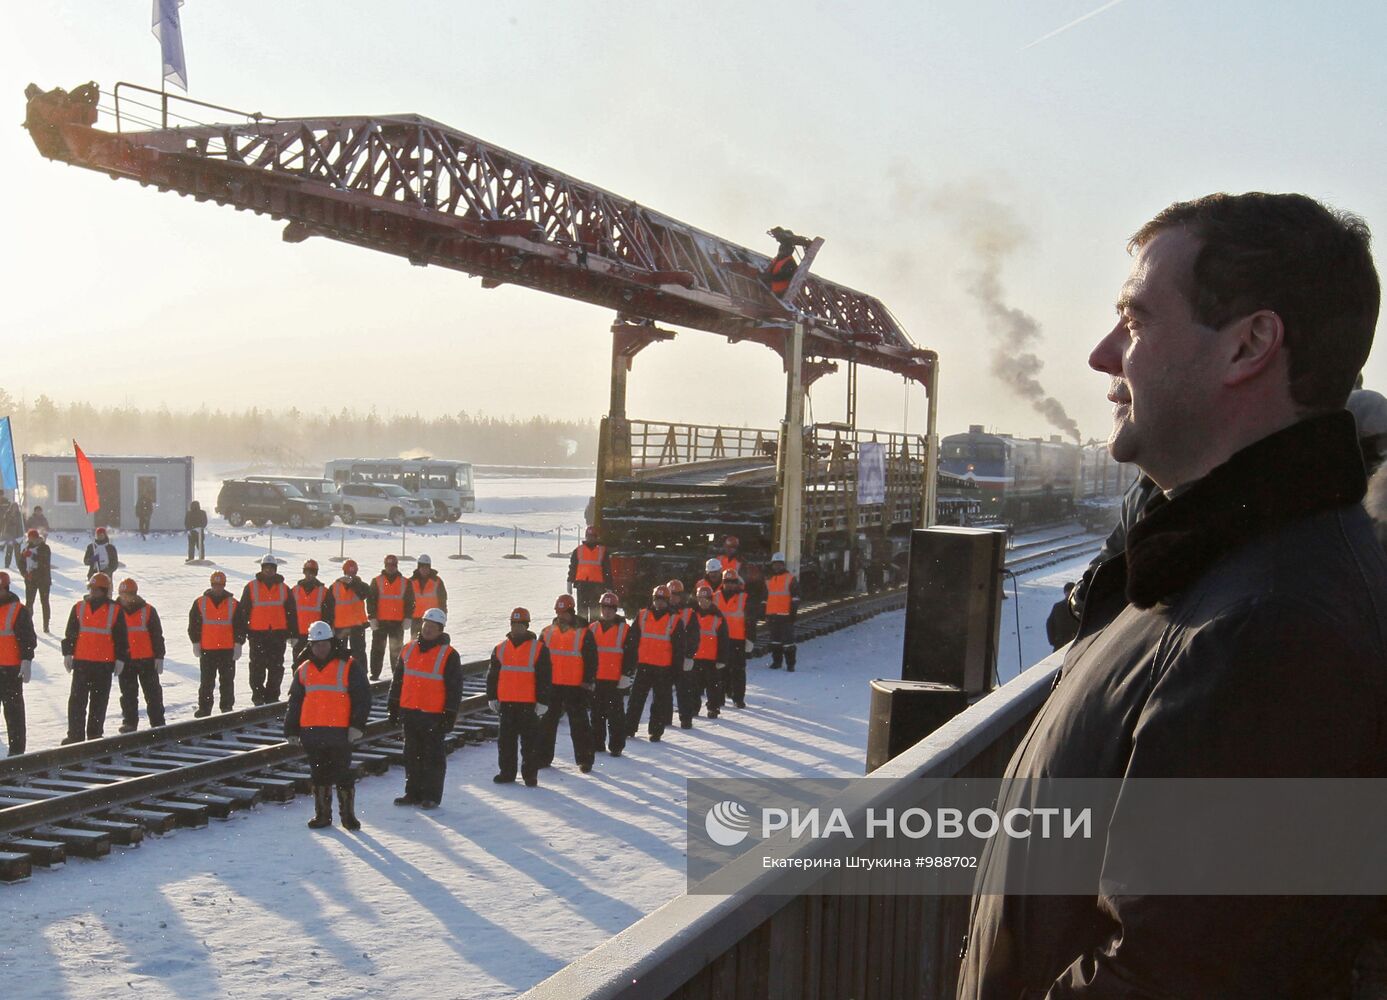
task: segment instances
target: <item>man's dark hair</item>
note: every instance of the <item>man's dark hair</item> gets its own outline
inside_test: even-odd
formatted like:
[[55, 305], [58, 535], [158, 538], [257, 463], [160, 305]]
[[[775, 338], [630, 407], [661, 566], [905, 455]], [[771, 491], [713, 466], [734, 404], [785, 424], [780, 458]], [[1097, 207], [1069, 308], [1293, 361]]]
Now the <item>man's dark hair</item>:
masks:
[[1141, 248], [1162, 231], [1183, 227], [1203, 243], [1193, 264], [1193, 287], [1187, 291], [1195, 319], [1217, 329], [1237, 318], [1265, 308], [1278, 314], [1284, 324], [1291, 396], [1298, 405], [1310, 411], [1342, 409], [1371, 348], [1380, 304], [1380, 284], [1371, 253], [1369, 228], [1359, 216], [1331, 209], [1304, 195], [1252, 192], [1239, 195], [1220, 193], [1170, 205], [1142, 227], [1128, 242], [1129, 252]]

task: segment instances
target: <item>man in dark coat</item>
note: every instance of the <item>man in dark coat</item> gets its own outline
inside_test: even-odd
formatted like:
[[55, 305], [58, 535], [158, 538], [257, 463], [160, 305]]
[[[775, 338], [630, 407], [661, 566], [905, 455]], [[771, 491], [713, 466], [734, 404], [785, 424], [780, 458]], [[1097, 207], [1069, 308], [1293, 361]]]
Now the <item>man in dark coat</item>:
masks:
[[109, 576], [119, 567], [119, 559], [116, 547], [109, 539], [106, 527], [97, 527], [94, 540], [85, 548], [83, 561], [87, 568], [87, 578], [90, 579], [98, 573], [103, 573]]
[[425, 810], [436, 809], [441, 802], [446, 774], [446, 737], [456, 724], [462, 693], [463, 673], [458, 653], [451, 646], [446, 627], [446, 615], [438, 608], [425, 612], [419, 638], [405, 646], [393, 664], [393, 676], [388, 698], [389, 720], [403, 727], [406, 780], [404, 794], [393, 801], [398, 806], [416, 805]]
[[[1342, 408], [1372, 341], [1380, 294], [1364, 223], [1296, 195], [1214, 196], [1169, 207], [1134, 237], [1135, 265], [1119, 300], [1119, 322], [1094, 350], [1089, 363], [1112, 377], [1109, 398], [1116, 404], [1109, 446], [1115, 460], [1136, 463], [1160, 489], [1128, 532], [1124, 550], [1098, 567], [1056, 686], [1007, 766], [1008, 779], [1104, 778], [1124, 782], [1152, 778], [1351, 778], [1387, 776], [1387, 563], [1360, 505], [1365, 477], [1352, 419]], [[988, 841], [978, 879], [1009, 890], [975, 897], [958, 992], [960, 998], [1219, 998], [1223, 1000], [1348, 996], [1351, 967], [1380, 901], [1372, 896], [1123, 894], [1096, 877], [1089, 894], [1027, 895], [1024, 888], [1055, 869], [1055, 840], [1002, 837]], [[1093, 822], [1109, 865], [1136, 852], [1126, 799]], [[1010, 786], [996, 806], [999, 813], [1031, 803], [1034, 786]]]
[[205, 560], [205, 530], [208, 524], [207, 513], [202, 510], [198, 501], [192, 501], [188, 510], [185, 515], [185, 529], [187, 534], [188, 550], [187, 562], [192, 562], [196, 558]]
[[51, 550], [37, 528], [29, 528], [24, 547], [20, 550], [19, 566], [25, 584], [25, 606], [32, 616], [36, 599], [41, 604], [44, 634], [49, 634], [51, 617], [50, 596], [52, 582], [51, 569]]
[[16, 502], [10, 502], [5, 509], [3, 515], [0, 519], [0, 525], [3, 529], [3, 537], [5, 552], [5, 569], [11, 568], [12, 563], [17, 562], [25, 530], [24, 520], [21, 506]]
[[31, 680], [32, 662], [37, 646], [37, 642], [30, 611], [20, 603], [18, 596], [10, 591], [10, 575], [0, 570], [0, 706], [3, 710], [9, 756], [16, 756], [26, 751], [26, 716], [23, 686]]

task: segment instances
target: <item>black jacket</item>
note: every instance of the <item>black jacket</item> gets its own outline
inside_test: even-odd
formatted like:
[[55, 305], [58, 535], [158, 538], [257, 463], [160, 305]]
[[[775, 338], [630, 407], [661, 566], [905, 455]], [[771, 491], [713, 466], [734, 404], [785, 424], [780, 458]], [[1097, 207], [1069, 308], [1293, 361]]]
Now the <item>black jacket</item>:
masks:
[[5, 510], [3, 517], [3, 535], [7, 540], [22, 538], [25, 534], [24, 520], [21, 507], [15, 503], [10, 503]]
[[[1360, 505], [1365, 479], [1351, 416], [1340, 413], [1308, 419], [1249, 446], [1173, 499], [1157, 495], [1129, 531], [1124, 552], [1099, 566], [1058, 682], [1006, 768], [1011, 778], [1385, 777], [1387, 765], [1387, 560]], [[1378, 899], [1370, 896], [1108, 896], [1095, 885], [1091, 896], [983, 895], [976, 898], [958, 996], [968, 998], [1218, 998], [1226, 1000], [1347, 996], [1349, 970]], [[1054, 841], [993, 838], [982, 859], [980, 879], [1050, 870]], [[1121, 802], [1112, 816], [1094, 819], [1111, 858], [1123, 852]], [[1016, 790], [997, 809], [1025, 808], [1030, 798]]]
[[[188, 625], [188, 634], [190, 642], [201, 645], [202, 630], [201, 597], [193, 602], [189, 612]], [[246, 635], [246, 626], [238, 605], [237, 613], [232, 616], [234, 643], [239, 644], [245, 643]], [[204, 596], [212, 600], [215, 607], [220, 607], [222, 600], [232, 600], [229, 590], [224, 592], [221, 600], [217, 600], [210, 588], [204, 591]]]
[[[600, 568], [602, 576], [602, 586], [609, 589], [613, 586], [613, 581], [610, 563], [610, 553], [609, 549], [604, 549], [604, 553], [600, 563]], [[588, 547], [584, 542], [571, 551], [570, 557], [567, 580], [570, 585], [575, 584], [578, 565], [578, 555], [580, 550]]]
[[[665, 613], [674, 616], [676, 620], [671, 633], [671, 641], [673, 658], [672, 663], [678, 666], [684, 656], [684, 627], [678, 620], [678, 611], [674, 609], [667, 609]], [[637, 658], [640, 658], [638, 649], [641, 637], [640, 621], [641, 619], [639, 613], [636, 618], [631, 624], [632, 643], [637, 647]], [[645, 608], [652, 614], [660, 614], [652, 608]]]
[[88, 544], [84, 552], [83, 563], [88, 566], [87, 576], [88, 580], [97, 573], [104, 571], [109, 574], [114, 573], [119, 566], [119, 560], [117, 547], [109, 541], [104, 544], [109, 550], [109, 558], [105, 571], [98, 567], [95, 554], [99, 543], [94, 541]]
[[[448, 606], [447, 590], [440, 574], [434, 572], [431, 578], [437, 581], [435, 592], [439, 604], [439, 608], [446, 613]], [[413, 609], [414, 596], [412, 586], [406, 587], [408, 606]], [[409, 581], [421, 580], [418, 568], [409, 577]], [[412, 616], [407, 614], [407, 618]]]
[[716, 661], [725, 662], [727, 657], [729, 640], [727, 621], [719, 609], [714, 605], [707, 613], [695, 606], [688, 621], [684, 624], [683, 655], [687, 658], [694, 657], [701, 643], [702, 631], [700, 616], [713, 615], [716, 620], [717, 644]]
[[[319, 667], [342, 654], [335, 644], [325, 660], [317, 660], [309, 653], [294, 667], [284, 724], [285, 737], [297, 736], [320, 729], [331, 733], [335, 727], [301, 727], [300, 722], [304, 698], [306, 692], [299, 673], [299, 665], [311, 661]], [[368, 721], [372, 698], [372, 692], [365, 665], [353, 661], [348, 672], [348, 682], [351, 707], [349, 727], [364, 730]]]
[[[19, 555], [19, 564], [26, 587], [43, 589], [51, 586], [51, 549], [45, 541], [40, 540], [35, 546], [26, 541]], [[32, 556], [36, 564], [32, 572], [26, 569]]]
[[[76, 644], [80, 631], [80, 622], [79, 613], [82, 605], [90, 602], [93, 608], [98, 608], [110, 603], [109, 598], [96, 602], [91, 602], [90, 598], [84, 598], [74, 605], [69, 617], [61, 647], [64, 656], [75, 655]], [[128, 640], [123, 614], [116, 614], [113, 630], [115, 660], [124, 661], [128, 658]], [[78, 663], [85, 662], [78, 659]]]
[[207, 512], [199, 507], [197, 508], [190, 507], [185, 515], [185, 530], [192, 530], [205, 529], [208, 524]]
[[[604, 623], [599, 619], [587, 628], [582, 647], [585, 670], [585, 679], [596, 679], [598, 665], [598, 646], [594, 627], [603, 629]], [[622, 673], [628, 675], [634, 674], [636, 665], [636, 645], [633, 640], [635, 635], [634, 631], [628, 628], [626, 639], [623, 648], [623, 656]], [[610, 623], [613, 627], [626, 623], [619, 615]]]
[[[535, 666], [536, 689], [536, 701], [540, 704], [547, 704], [550, 698], [552, 669], [548, 650], [541, 642]], [[486, 681], [487, 687], [487, 696], [489, 700], [497, 700], [501, 664], [494, 647], [489, 662]], [[531, 639], [539, 640], [534, 633], [528, 631], [518, 642], [508, 634], [502, 641], [518, 646]]]
[[[577, 639], [578, 651], [583, 663], [583, 670], [582, 683], [587, 684], [594, 683], [596, 679], [596, 671], [597, 663], [595, 655], [590, 658], [586, 655], [588, 645], [592, 638], [587, 631], [588, 622], [582, 616], [574, 615], [573, 631], [580, 633]], [[557, 629], [556, 622], [541, 632], [542, 639], [549, 628]], [[551, 656], [551, 682], [552, 680], [552, 653]]]
[[[443, 714], [456, 717], [462, 695], [463, 673], [459, 655], [453, 648], [445, 658], [444, 671], [445, 692]], [[413, 643], [406, 643], [401, 653], [392, 666], [393, 673], [388, 698], [389, 711], [393, 715], [399, 712], [404, 675], [403, 661]], [[431, 642], [420, 637], [417, 642], [420, 651], [427, 652], [441, 645], [450, 646], [450, 636], [445, 632]]]
[[121, 605], [124, 614], [135, 614], [142, 608], [148, 606], [150, 614], [146, 627], [148, 632], [154, 660], [164, 659], [166, 652], [166, 647], [161, 620], [157, 611], [142, 598], [137, 596], [130, 606]]
[[[331, 623], [333, 618], [334, 604], [331, 587], [324, 585], [319, 579], [310, 580], [304, 576], [294, 587], [300, 587], [310, 593], [316, 588], [324, 588], [319, 609], [319, 620]], [[290, 618], [290, 629], [297, 632], [296, 618], [298, 603], [295, 597], [290, 599], [294, 601], [295, 615]]]
[[18, 643], [21, 661], [31, 661], [36, 651], [37, 639], [30, 612], [13, 592], [0, 592], [0, 611], [4, 610], [7, 605], [18, 602], [19, 606], [13, 627], [15, 636]]
[[[372, 580], [368, 586], [367, 603], [368, 618], [373, 619], [378, 619], [379, 589], [377, 580], [385, 576], [384, 571]], [[403, 592], [404, 596], [403, 614], [406, 621], [413, 617], [413, 594], [407, 578], [397, 572], [397, 577], [404, 580]]]
[[250, 621], [253, 604], [251, 600], [251, 587], [257, 579], [270, 586], [285, 584], [286, 597], [284, 603], [286, 615], [286, 628], [282, 632], [278, 630], [269, 630], [264, 634], [288, 637], [296, 636], [296, 606], [291, 587], [280, 573], [275, 573], [267, 579], [258, 573], [244, 588], [237, 607], [237, 619], [243, 635], [251, 633]]
[[[360, 597], [365, 602], [370, 598], [370, 585], [360, 577], [356, 576], [347, 585], [351, 591]], [[328, 589], [327, 600], [332, 600], [335, 611], [335, 598], [333, 598], [333, 591], [337, 584], [343, 582], [343, 578], [340, 577], [327, 585]], [[332, 618], [324, 616], [324, 620], [332, 622]]]
[[46, 515], [40, 512], [32, 512], [27, 521], [27, 528], [36, 529], [43, 531], [49, 530], [50, 526]]

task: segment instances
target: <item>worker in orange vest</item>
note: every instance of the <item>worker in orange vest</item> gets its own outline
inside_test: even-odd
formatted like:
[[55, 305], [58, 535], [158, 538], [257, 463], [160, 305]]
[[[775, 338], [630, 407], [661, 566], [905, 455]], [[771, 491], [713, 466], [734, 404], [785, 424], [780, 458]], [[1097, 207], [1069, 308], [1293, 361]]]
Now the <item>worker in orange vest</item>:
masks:
[[297, 625], [297, 617], [292, 590], [279, 572], [277, 559], [270, 553], [262, 558], [260, 572], [246, 584], [238, 605], [238, 614], [249, 643], [249, 678], [253, 704], [258, 705], [279, 701], [285, 668], [286, 646]]
[[333, 605], [333, 616], [330, 622], [333, 626], [336, 640], [349, 650], [351, 656], [360, 663], [367, 664], [365, 633], [369, 618], [366, 602], [370, 592], [369, 585], [358, 577], [358, 566], [355, 560], [347, 558], [342, 567], [342, 575], [330, 588]]
[[66, 745], [102, 737], [113, 676], [122, 670], [128, 654], [127, 636], [124, 619], [117, 604], [110, 599], [111, 579], [105, 572], [97, 572], [88, 579], [88, 595], [76, 604], [71, 611], [61, 646], [66, 670], [72, 675], [68, 707], [68, 733], [62, 744]]
[[722, 587], [714, 594], [714, 604], [726, 620], [728, 638], [726, 643], [724, 683], [726, 694], [737, 708], [745, 708], [747, 615], [747, 598], [741, 587], [741, 576], [732, 570], [723, 574]]
[[517, 607], [511, 611], [509, 634], [492, 650], [487, 677], [487, 693], [490, 709], [499, 716], [498, 751], [499, 770], [492, 780], [499, 784], [515, 782], [518, 763], [525, 785], [532, 787], [537, 785], [542, 746], [542, 735], [536, 709], [547, 705], [550, 697], [551, 665], [548, 651], [544, 644], [529, 628], [531, 618], [527, 608]]
[[139, 596], [136, 581], [127, 577], [119, 586], [117, 599], [123, 613], [127, 635], [128, 657], [119, 678], [120, 698], [123, 720], [118, 732], [134, 732], [138, 727], [140, 692], [142, 688], [150, 727], [161, 727], [166, 723], [161, 679], [166, 648], [160, 617], [156, 610]]
[[769, 646], [771, 657], [770, 669], [779, 669], [783, 661], [788, 672], [794, 672], [796, 667], [797, 645], [795, 641], [794, 626], [800, 599], [797, 578], [787, 571], [784, 553], [777, 552], [772, 555], [770, 576], [766, 579], [767, 593], [765, 611], [769, 632]]
[[315, 815], [306, 825], [318, 830], [331, 825], [332, 791], [336, 787], [342, 826], [351, 831], [361, 828], [354, 810], [355, 789], [351, 766], [351, 746], [362, 738], [368, 721], [372, 698], [365, 666], [343, 655], [334, 640], [331, 625], [318, 620], [309, 626], [307, 656], [295, 664], [283, 729], [287, 741], [301, 743], [308, 758], [314, 795]]
[[236, 662], [240, 659], [246, 634], [242, 620], [237, 613], [238, 603], [226, 589], [226, 576], [222, 571], [211, 573], [209, 589], [193, 603], [189, 613], [188, 634], [200, 667], [200, 681], [196, 719], [211, 715], [214, 686], [219, 688], [219, 710], [224, 713], [233, 710], [235, 701], [234, 684]]
[[446, 737], [456, 724], [462, 692], [463, 674], [458, 653], [451, 647], [450, 637], [445, 630], [447, 617], [440, 609], [431, 609], [424, 614], [419, 638], [405, 646], [393, 665], [393, 677], [389, 695], [389, 719], [403, 726], [406, 781], [404, 794], [394, 800], [396, 806], [416, 805], [427, 810], [437, 808], [442, 798], [446, 773]]
[[577, 611], [588, 621], [597, 616], [600, 595], [613, 587], [609, 552], [605, 545], [600, 544], [597, 530], [590, 525], [585, 531], [583, 541], [571, 552], [568, 576], [569, 594], [576, 594]]
[[575, 761], [581, 773], [591, 772], [595, 756], [591, 728], [591, 694], [595, 688], [595, 666], [590, 670], [582, 654], [587, 622], [576, 620], [574, 597], [563, 593], [556, 600], [554, 622], [542, 630], [540, 637], [547, 650], [551, 666], [551, 695], [546, 712], [541, 718], [542, 737], [539, 768], [552, 765], [560, 719], [567, 714]]
[[331, 624], [334, 614], [331, 592], [318, 578], [319, 567], [315, 559], [307, 559], [302, 568], [302, 578], [293, 588], [295, 643], [292, 655], [294, 664], [300, 663], [307, 655], [307, 634], [313, 622], [322, 621]]
[[717, 718], [724, 703], [722, 676], [725, 671], [728, 639], [727, 622], [714, 604], [712, 588], [701, 582], [696, 589], [696, 599], [684, 628], [684, 659], [681, 673], [682, 685], [678, 690], [679, 710], [682, 728], [691, 728], [693, 718], [699, 715], [706, 696], [709, 719]]
[[773, 295], [781, 298], [788, 291], [799, 265], [794, 255], [794, 251], [797, 246], [807, 248], [812, 242], [808, 238], [798, 236], [792, 232], [781, 227], [775, 227], [767, 233], [777, 240], [778, 246], [776, 254], [768, 264], [764, 277]]
[[3, 708], [9, 757], [25, 753], [26, 743], [26, 721], [23, 685], [30, 681], [32, 673], [32, 660], [38, 644], [30, 610], [10, 589], [11, 581], [8, 572], [0, 572], [0, 704]]
[[666, 727], [672, 723], [674, 675], [682, 658], [682, 632], [677, 615], [670, 610], [668, 589], [664, 584], [653, 588], [650, 606], [640, 611], [632, 628], [637, 651], [637, 667], [627, 711], [627, 739], [635, 737], [644, 709], [647, 696], [653, 694], [647, 732], [651, 742], [659, 742]]
[[438, 608], [446, 613], [448, 609], [447, 591], [441, 576], [432, 568], [431, 556], [422, 553], [418, 558], [416, 568], [409, 580], [411, 614], [410, 621], [410, 640], [418, 638], [424, 613], [433, 608]]
[[720, 558], [712, 557], [706, 561], [704, 575], [700, 582], [707, 583], [716, 594], [721, 585], [723, 568]]
[[382, 672], [388, 642], [391, 664], [399, 658], [403, 644], [404, 620], [413, 617], [413, 594], [408, 582], [398, 569], [398, 558], [392, 554], [383, 559], [383, 572], [372, 580], [369, 586], [367, 601], [368, 622], [372, 631], [370, 659], [370, 675], [372, 680], [378, 679]]
[[636, 666], [636, 649], [628, 623], [618, 616], [619, 598], [614, 591], [606, 591], [599, 600], [599, 618], [586, 626], [583, 647], [585, 673], [590, 673], [594, 679], [591, 710], [591, 725], [595, 750], [605, 747], [611, 756], [620, 757], [626, 744], [626, 728], [624, 695], [631, 685]]

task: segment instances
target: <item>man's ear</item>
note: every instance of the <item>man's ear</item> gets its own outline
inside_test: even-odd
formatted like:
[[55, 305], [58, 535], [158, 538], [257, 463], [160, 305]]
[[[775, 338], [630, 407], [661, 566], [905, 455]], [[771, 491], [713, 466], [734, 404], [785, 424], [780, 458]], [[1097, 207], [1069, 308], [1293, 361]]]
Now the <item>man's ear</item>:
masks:
[[1233, 338], [1223, 381], [1225, 387], [1239, 385], [1259, 376], [1281, 356], [1284, 345], [1285, 329], [1281, 316], [1270, 310], [1260, 310], [1233, 321], [1226, 330]]

